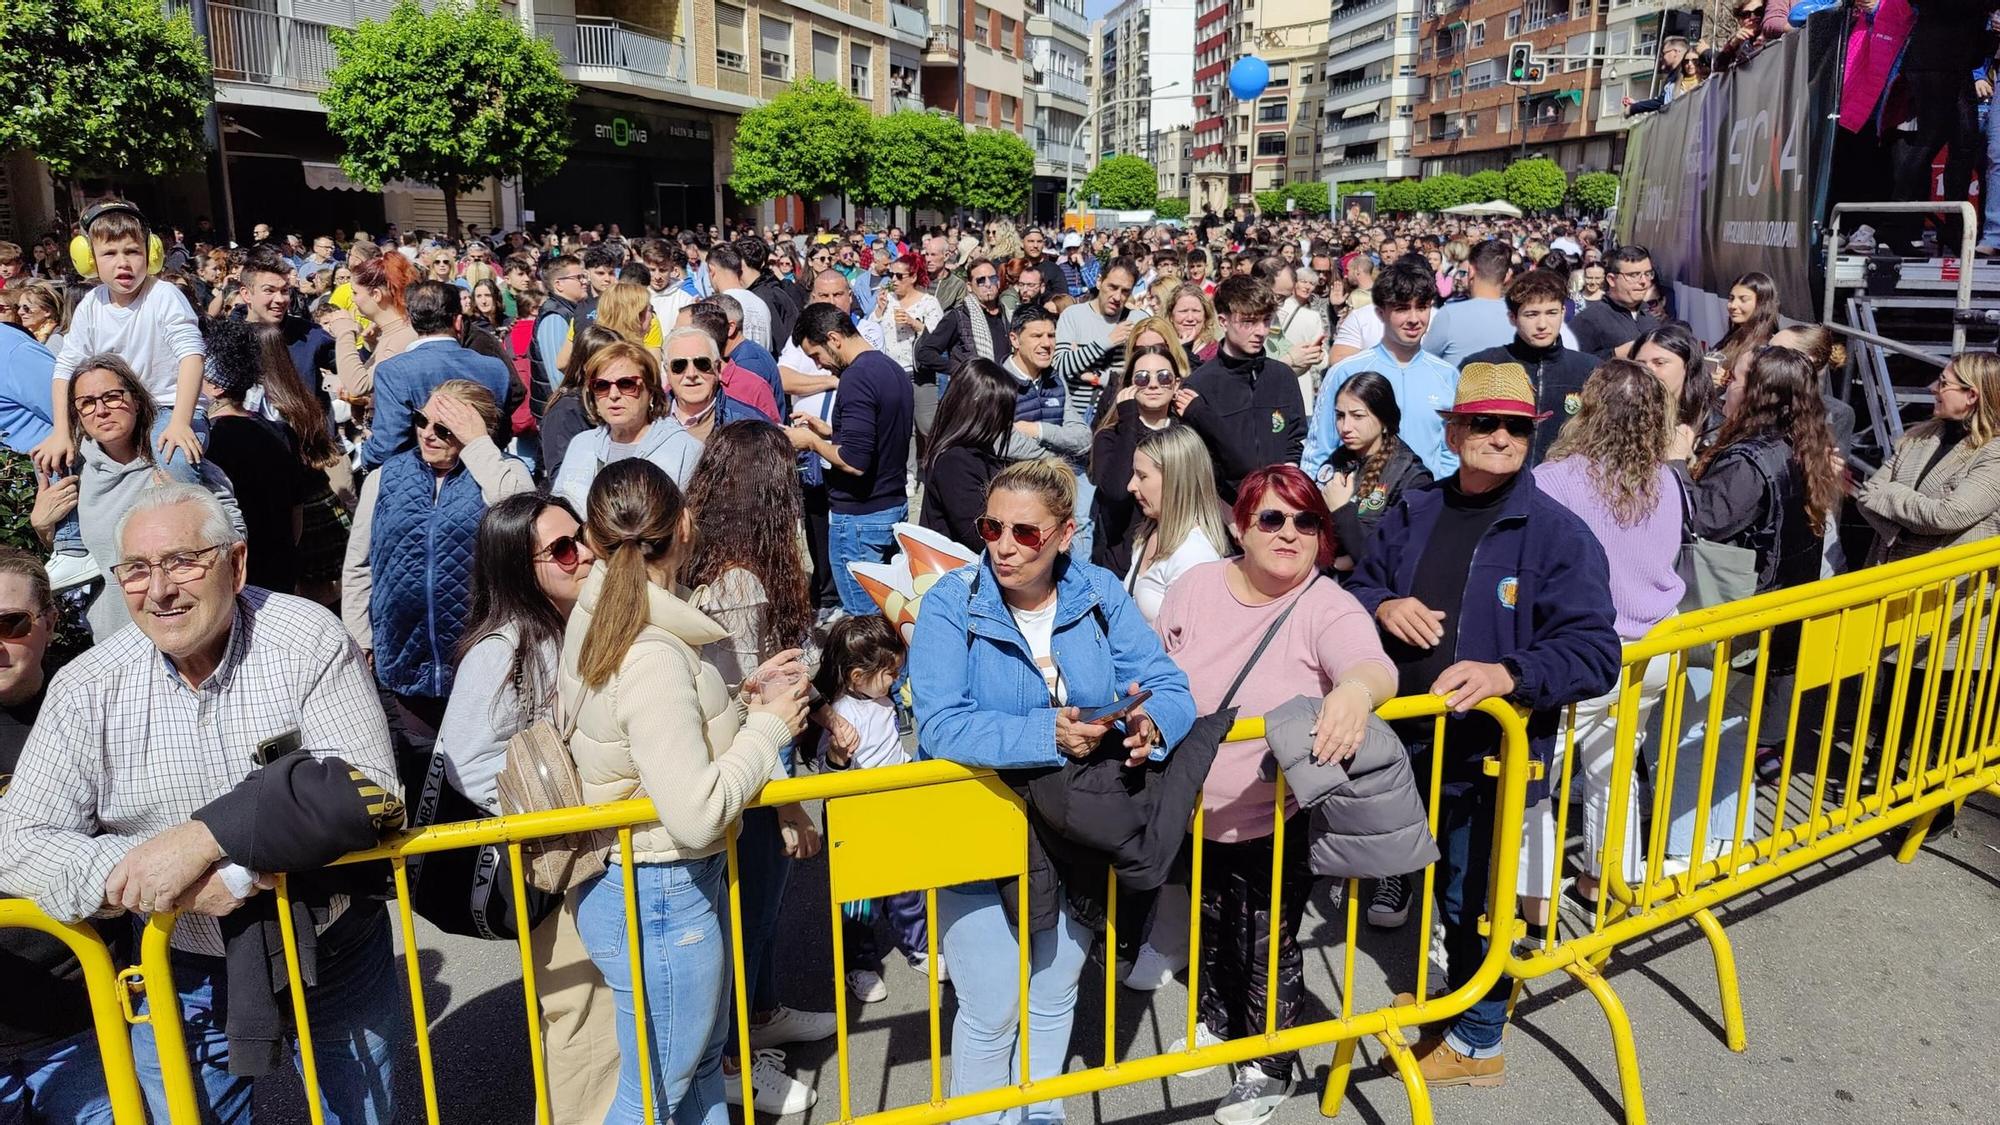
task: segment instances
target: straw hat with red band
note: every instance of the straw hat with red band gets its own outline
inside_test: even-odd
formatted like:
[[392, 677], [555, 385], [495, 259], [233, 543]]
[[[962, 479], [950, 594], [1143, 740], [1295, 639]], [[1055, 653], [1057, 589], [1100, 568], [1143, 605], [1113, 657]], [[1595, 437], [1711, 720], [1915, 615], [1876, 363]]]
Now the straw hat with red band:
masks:
[[1437, 411], [1443, 417], [1482, 415], [1527, 417], [1539, 422], [1552, 416], [1552, 412], [1536, 412], [1534, 388], [1524, 367], [1519, 364], [1474, 362], [1466, 365], [1461, 373], [1453, 407]]

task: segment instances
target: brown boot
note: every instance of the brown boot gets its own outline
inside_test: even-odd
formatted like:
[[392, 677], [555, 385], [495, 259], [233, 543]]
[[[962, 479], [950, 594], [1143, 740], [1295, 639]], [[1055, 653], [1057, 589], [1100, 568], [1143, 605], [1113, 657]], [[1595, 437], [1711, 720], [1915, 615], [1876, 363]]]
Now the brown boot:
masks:
[[1505, 1057], [1472, 1058], [1461, 1054], [1446, 1043], [1443, 1037], [1426, 1035], [1413, 1049], [1419, 1069], [1428, 1085], [1434, 1087], [1458, 1086], [1497, 1087], [1505, 1083]]

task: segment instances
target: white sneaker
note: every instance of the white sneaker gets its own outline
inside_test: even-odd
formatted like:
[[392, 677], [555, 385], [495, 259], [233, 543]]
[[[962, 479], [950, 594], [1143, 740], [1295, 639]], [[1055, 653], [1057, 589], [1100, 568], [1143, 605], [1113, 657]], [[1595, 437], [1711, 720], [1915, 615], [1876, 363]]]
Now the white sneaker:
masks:
[[1219, 1125], [1264, 1125], [1292, 1092], [1294, 1079], [1289, 1075], [1282, 1078], [1267, 1076], [1255, 1062], [1238, 1064], [1235, 1081], [1230, 1092], [1221, 1099], [1213, 1115], [1213, 1120]]
[[[1226, 1042], [1212, 1033], [1205, 1023], [1196, 1023], [1196, 1048], [1203, 1048], [1220, 1044]], [[1178, 1078], [1191, 1078], [1203, 1075], [1215, 1069], [1217, 1064], [1210, 1064], [1177, 1073]], [[1183, 1053], [1189, 1049], [1186, 1038], [1182, 1037], [1174, 1041], [1167, 1049], [1168, 1054]]]
[[96, 562], [89, 554], [75, 554], [60, 553], [50, 556], [45, 566], [52, 591], [58, 591], [82, 585], [100, 578], [103, 574]]
[[753, 1023], [750, 1030], [750, 1041], [753, 1048], [768, 1048], [787, 1044], [817, 1042], [833, 1036], [837, 1028], [837, 1020], [834, 1012], [808, 1012], [780, 1006], [772, 1018], [761, 1024]]
[[[920, 952], [909, 955], [909, 964], [918, 974], [928, 976], [929, 956], [927, 952]], [[938, 980], [940, 984], [948, 982], [950, 978], [948, 962], [940, 955], [938, 960], [937, 969]]]
[[[773, 1049], [754, 1050], [752, 1057], [751, 1086], [754, 1092], [754, 1107], [757, 1113], [780, 1116], [802, 1113], [816, 1103], [816, 1091], [783, 1072], [784, 1052]], [[742, 1075], [729, 1073], [725, 1068], [723, 1075], [726, 1103], [741, 1107], [744, 1103]]]
[[1123, 983], [1126, 987], [1141, 991], [1156, 991], [1175, 980], [1176, 965], [1149, 943], [1143, 943]]
[[885, 982], [879, 973], [871, 970], [851, 970], [846, 975], [846, 983], [852, 995], [859, 1001], [865, 1003], [875, 1003], [887, 999], [889, 992]]

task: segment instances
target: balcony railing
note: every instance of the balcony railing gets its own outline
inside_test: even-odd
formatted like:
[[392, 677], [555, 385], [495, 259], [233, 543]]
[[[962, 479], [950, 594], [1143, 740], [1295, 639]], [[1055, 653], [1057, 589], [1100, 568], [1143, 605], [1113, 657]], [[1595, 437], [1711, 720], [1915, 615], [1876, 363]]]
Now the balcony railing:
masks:
[[1064, 75], [1052, 73], [1045, 73], [1037, 80], [1036, 85], [1052, 94], [1085, 104], [1089, 102], [1088, 89], [1081, 80]]
[[[325, 77], [336, 61], [328, 34], [329, 25], [221, 3], [210, 3], [208, 48], [215, 79], [227, 82], [237, 82], [316, 93], [326, 87]], [[168, 0], [169, 13], [189, 10], [187, 0]]]
[[923, 112], [926, 108], [921, 98], [911, 95], [898, 94], [891, 97], [891, 111], [910, 111]]
[[687, 78], [687, 57], [684, 45], [655, 30], [609, 18], [579, 16], [571, 18], [551, 17], [537, 18], [537, 34], [552, 44], [564, 65], [580, 68], [621, 69], [664, 81], [685, 82]]
[[925, 11], [918, 7], [913, 7], [893, 0], [888, 6], [891, 19], [891, 26], [897, 31], [909, 34], [921, 40], [928, 38], [930, 31], [930, 21]]
[[1087, 40], [1090, 34], [1089, 20], [1081, 10], [1069, 7], [1055, 0], [1042, 0], [1040, 7], [1040, 14], [1045, 15], [1053, 24]]
[[1355, 80], [1329, 85], [1325, 96], [1330, 99], [1358, 93], [1377, 88], [1382, 88], [1388, 85], [1389, 79], [1387, 75]]
[[1338, 26], [1368, 13], [1380, 13], [1381, 9], [1391, 4], [1393, 0], [1349, 0], [1349, 2], [1333, 10], [1330, 19], [1330, 26]]
[[1390, 39], [1394, 33], [1393, 25], [1385, 23], [1377, 26], [1371, 26], [1345, 36], [1337, 37], [1329, 42], [1326, 52], [1326, 58], [1332, 59], [1348, 52], [1380, 43]]

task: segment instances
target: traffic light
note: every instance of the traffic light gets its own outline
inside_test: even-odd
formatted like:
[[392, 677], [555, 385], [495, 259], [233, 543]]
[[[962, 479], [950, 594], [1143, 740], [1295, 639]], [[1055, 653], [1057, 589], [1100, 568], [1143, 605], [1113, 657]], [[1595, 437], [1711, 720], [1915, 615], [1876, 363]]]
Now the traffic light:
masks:
[[1548, 68], [1548, 62], [1538, 60], [1530, 63], [1527, 69], [1526, 83], [1531, 86], [1541, 84], [1546, 80]]
[[1527, 84], [1530, 80], [1530, 73], [1533, 66], [1533, 51], [1532, 44], [1523, 42], [1510, 45], [1507, 74], [1509, 84]]

